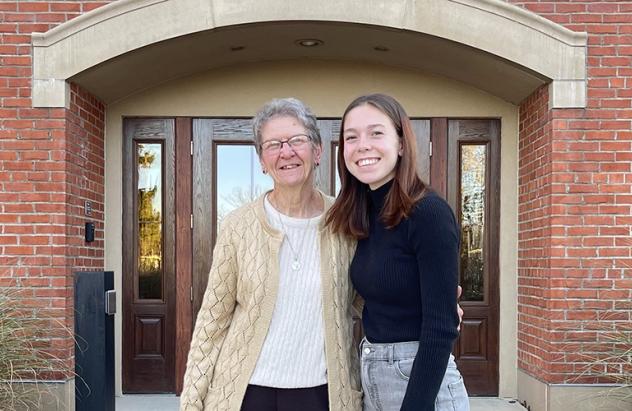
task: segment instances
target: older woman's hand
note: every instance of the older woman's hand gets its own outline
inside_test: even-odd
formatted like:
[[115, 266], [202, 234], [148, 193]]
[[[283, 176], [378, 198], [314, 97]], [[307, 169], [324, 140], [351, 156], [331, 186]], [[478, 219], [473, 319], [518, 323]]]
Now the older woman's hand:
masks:
[[459, 324], [456, 330], [460, 331], [462, 321], [464, 313], [464, 312], [462, 308], [458, 302], [462, 294], [462, 288], [459, 284], [459, 286], [457, 286], [457, 311], [459, 318]]

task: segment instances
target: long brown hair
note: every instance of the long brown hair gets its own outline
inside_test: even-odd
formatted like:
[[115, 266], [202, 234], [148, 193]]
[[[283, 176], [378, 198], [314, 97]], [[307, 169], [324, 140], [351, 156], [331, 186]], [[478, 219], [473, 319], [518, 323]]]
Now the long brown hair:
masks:
[[345, 165], [343, 132], [345, 128], [345, 118], [350, 111], [359, 106], [367, 104], [379, 110], [390, 118], [401, 141], [402, 153], [397, 162], [392, 186], [387, 194], [380, 218], [387, 228], [392, 228], [399, 224], [403, 218], [409, 216], [414, 205], [423, 197], [426, 187], [417, 173], [416, 160], [416, 140], [409, 118], [401, 104], [391, 97], [383, 94], [371, 94], [356, 98], [345, 110], [342, 120], [339, 138], [338, 161], [338, 172], [340, 176], [341, 186], [340, 193], [327, 214], [326, 222], [334, 232], [360, 239], [367, 237], [369, 226], [368, 209], [369, 187], [351, 174]]

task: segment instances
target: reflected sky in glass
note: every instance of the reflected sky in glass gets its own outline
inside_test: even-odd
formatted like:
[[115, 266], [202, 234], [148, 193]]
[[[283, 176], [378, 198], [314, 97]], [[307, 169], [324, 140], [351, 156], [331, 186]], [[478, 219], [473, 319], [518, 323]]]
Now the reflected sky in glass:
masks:
[[157, 190], [152, 202], [153, 209], [158, 212], [162, 212], [162, 195], [161, 191], [162, 181], [162, 165], [161, 154], [162, 156], [161, 144], [146, 144], [140, 143], [137, 147], [139, 159], [138, 174], [138, 189], [148, 191], [156, 188]]
[[218, 145], [217, 150], [217, 210], [218, 222], [231, 211], [246, 203], [255, 199], [273, 187], [273, 180], [261, 172], [260, 162], [253, 145]]

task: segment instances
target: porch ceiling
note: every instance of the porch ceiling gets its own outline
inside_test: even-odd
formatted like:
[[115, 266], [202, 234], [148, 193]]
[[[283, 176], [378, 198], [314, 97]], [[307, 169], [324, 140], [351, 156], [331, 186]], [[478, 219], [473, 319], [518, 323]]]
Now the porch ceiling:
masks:
[[[216, 28], [159, 42], [119, 55], [71, 76], [68, 80], [79, 84], [106, 103], [114, 102], [138, 91], [156, 86], [170, 80], [219, 67], [242, 65], [252, 62], [300, 59], [335, 60], [374, 63], [423, 71], [455, 79], [516, 104], [520, 102], [537, 88], [551, 80], [543, 75], [490, 53], [446, 39], [418, 32], [373, 25], [331, 22], [302, 21], [256, 23]], [[319, 39], [324, 43], [316, 47], [305, 47], [295, 44], [298, 39]]]

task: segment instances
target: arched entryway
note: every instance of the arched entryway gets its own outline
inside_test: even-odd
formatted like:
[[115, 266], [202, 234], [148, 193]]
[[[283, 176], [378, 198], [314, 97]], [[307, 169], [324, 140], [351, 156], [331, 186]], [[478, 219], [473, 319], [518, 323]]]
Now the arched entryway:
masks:
[[[585, 62], [586, 34], [572, 31], [527, 11], [498, 0], [446, 0], [385, 2], [368, 5], [356, 1], [338, 2], [332, 0], [289, 3], [279, 0], [253, 1], [148, 0], [134, 1], [121, 0], [102, 7], [41, 34], [33, 34], [34, 55], [33, 94], [35, 106], [51, 107], [67, 105], [67, 80], [79, 84], [107, 103], [170, 79], [209, 69], [251, 61], [270, 61], [297, 58], [323, 58], [384, 63], [438, 73], [467, 83], [516, 104], [544, 83], [551, 83], [551, 105], [556, 108], [585, 106]], [[298, 46], [297, 39], [322, 39], [324, 47], [307, 49]]]
[[[336, 117], [350, 97], [365, 90], [397, 91], [396, 84], [412, 84], [407, 80], [393, 83], [386, 80], [393, 73], [406, 77], [402, 72], [423, 73], [423, 77], [436, 75], [435, 83], [444, 85], [444, 91], [458, 88], [452, 108], [444, 97], [444, 104], [429, 109], [430, 96], [413, 96], [400, 90], [413, 116], [442, 119], [447, 137], [449, 119], [473, 117], [500, 118], [515, 136], [517, 127], [515, 113], [499, 114], [503, 109], [478, 112], [476, 108], [456, 108], [456, 99], [463, 99], [464, 89], [481, 90], [498, 100], [498, 107], [515, 105], [542, 85], [549, 84], [551, 107], [575, 107], [584, 105], [585, 38], [502, 2], [490, 1], [463, 2], [438, 0], [422, 4], [410, 1], [369, 8], [323, 2], [303, 2], [298, 10], [279, 1], [240, 3], [238, 8], [231, 2], [167, 1], [117, 2], [35, 38], [33, 101], [40, 106], [62, 106], [68, 104], [67, 81], [75, 82], [106, 103], [109, 125], [111, 116], [174, 117], [173, 130], [177, 130], [178, 117], [248, 117], [263, 100], [278, 94], [270, 88], [251, 86], [230, 87], [231, 97], [215, 94], [195, 108], [186, 102], [187, 112], [182, 112], [175, 102], [201, 96], [191, 90], [187, 80], [205, 74], [230, 77], [227, 71], [235, 70], [243, 74], [254, 61], [267, 69], [277, 63], [284, 68], [264, 75], [257, 71], [253, 80], [267, 80], [285, 95], [296, 94], [321, 108], [320, 116]], [[344, 65], [355, 69], [341, 78], [357, 84], [346, 94], [339, 89], [333, 94], [336, 102], [325, 109], [328, 97], [327, 86], [318, 94], [313, 82], [324, 74], [339, 77]], [[119, 247], [110, 261], [121, 272], [124, 267], [120, 247], [121, 231], [110, 226], [106, 248]], [[192, 309], [180, 305], [176, 315], [182, 326], [177, 328], [177, 341], [186, 341]], [[160, 99], [149, 109], [141, 101], [154, 90], [171, 90], [178, 85], [175, 99]], [[288, 81], [288, 70], [294, 65], [314, 76], [300, 76], [308, 86], [283, 87]], [[120, 184], [122, 164], [108, 162], [109, 184]], [[191, 282], [174, 288], [174, 298], [182, 303], [190, 300]], [[122, 196], [106, 198], [113, 216], [121, 209]], [[498, 266], [515, 268], [515, 257], [509, 250]], [[116, 138], [123, 125], [115, 120], [105, 140]], [[305, 39], [317, 39], [323, 43], [317, 47], [303, 47], [299, 42]], [[122, 133], [115, 149], [122, 153], [126, 136]], [[508, 211], [516, 203], [511, 194], [505, 201]], [[320, 73], [308, 71], [306, 65], [324, 68]], [[176, 363], [181, 369], [184, 359], [182, 350]], [[95, 48], [86, 46], [100, 43], [105, 47]], [[510, 283], [512, 270], [503, 281]], [[214, 88], [221, 89], [217, 81], [211, 81]], [[365, 69], [363, 78], [356, 77]]]

